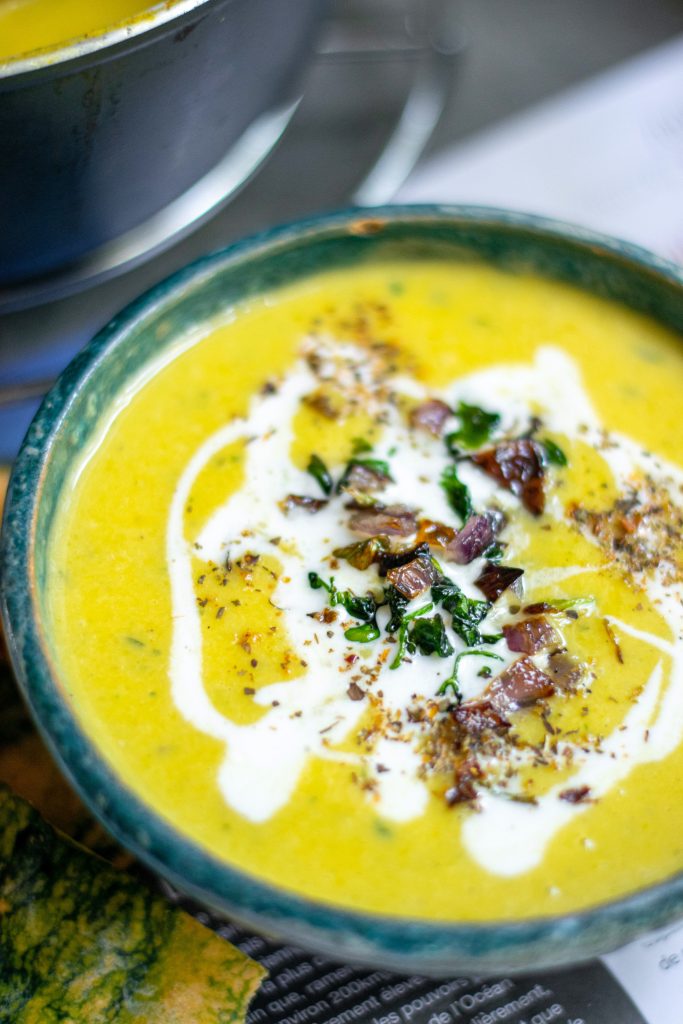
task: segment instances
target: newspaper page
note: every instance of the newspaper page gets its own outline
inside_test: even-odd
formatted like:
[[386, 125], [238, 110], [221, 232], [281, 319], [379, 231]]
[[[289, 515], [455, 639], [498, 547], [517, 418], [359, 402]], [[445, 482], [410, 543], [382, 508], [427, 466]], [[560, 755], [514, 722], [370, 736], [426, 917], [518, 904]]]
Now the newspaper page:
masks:
[[[502, 1024], [680, 1024], [683, 1020], [683, 926], [635, 943], [603, 959], [570, 970], [491, 978], [457, 976], [445, 979], [397, 976], [381, 970], [362, 970], [287, 946], [276, 946], [260, 936], [251, 935], [232, 924], [221, 924], [217, 931], [268, 968], [269, 974], [251, 1006], [247, 1024]], [[199, 913], [198, 918], [211, 925], [209, 918]]]
[[[640, 243], [674, 260], [683, 260], [683, 38], [679, 38], [505, 123], [441, 155], [417, 173], [401, 193], [400, 200], [480, 203], [521, 209], [569, 220]], [[248, 1024], [556, 1024], [683, 1024], [683, 923], [647, 936], [592, 963], [567, 970], [507, 977], [431, 979], [396, 976], [384, 971], [361, 970], [247, 934], [232, 924], [218, 929], [271, 972], [251, 1008]]]

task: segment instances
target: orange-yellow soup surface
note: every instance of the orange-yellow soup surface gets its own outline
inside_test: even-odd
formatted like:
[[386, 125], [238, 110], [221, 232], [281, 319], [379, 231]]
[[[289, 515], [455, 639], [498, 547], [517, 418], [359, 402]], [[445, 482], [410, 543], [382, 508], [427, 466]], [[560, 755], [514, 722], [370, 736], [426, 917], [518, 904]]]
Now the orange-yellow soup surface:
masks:
[[75, 41], [83, 37], [99, 35], [114, 27], [139, 18], [160, 5], [140, 0], [99, 0], [95, 3], [87, 0], [0, 0], [0, 62], [29, 54], [35, 51], [52, 49]]
[[[63, 685], [84, 728], [126, 784], [164, 818], [207, 850], [259, 878], [316, 899], [365, 910], [442, 920], [510, 919], [575, 910], [662, 880], [683, 867], [683, 726], [680, 636], [673, 599], [680, 586], [680, 396], [683, 389], [683, 354], [676, 337], [643, 316], [565, 285], [479, 266], [426, 261], [386, 263], [321, 274], [239, 306], [172, 351], [103, 425], [53, 530], [49, 604], [52, 642]], [[455, 466], [478, 512], [495, 506], [506, 515], [493, 563], [523, 568], [522, 584], [497, 596], [473, 645], [458, 636], [449, 610], [427, 589], [406, 606], [421, 612], [404, 625], [413, 647], [395, 669], [400, 636], [386, 632], [387, 607], [377, 611], [377, 639], [347, 638], [367, 622], [333, 599], [329, 583], [380, 602], [387, 581], [376, 561], [361, 569], [333, 550], [368, 539], [347, 525], [360, 509], [400, 503], [410, 516], [436, 519], [456, 536], [464, 521], [440, 481], [445, 466]], [[539, 515], [468, 456], [461, 402], [492, 415], [475, 450], [530, 436], [543, 459], [544, 511]], [[527, 656], [554, 685], [516, 706], [498, 680], [520, 658], [500, 636], [503, 627], [536, 616], [553, 631], [551, 645]], [[432, 546], [439, 571], [458, 583], [470, 601], [485, 599], [473, 580], [489, 555], [463, 566]], [[466, 706], [489, 699], [505, 726], [490, 719], [485, 743], [455, 722], [458, 699]], [[339, 481], [352, 458], [384, 462], [386, 478], [352, 493]], [[445, 629], [447, 656], [416, 647], [415, 622], [438, 615]], [[421, 428], [415, 410], [435, 396], [449, 407], [448, 435]], [[562, 650], [579, 669], [571, 683], [554, 671]], [[457, 686], [445, 687], [458, 652], [479, 648], [457, 664]], [[476, 765], [469, 794], [462, 771], [465, 756]], [[333, 479], [306, 471], [314, 453]], [[393, 551], [414, 541], [394, 533], [387, 542]], [[318, 502], [318, 509], [295, 503], [290, 494]], [[310, 586], [311, 570], [326, 584]]]

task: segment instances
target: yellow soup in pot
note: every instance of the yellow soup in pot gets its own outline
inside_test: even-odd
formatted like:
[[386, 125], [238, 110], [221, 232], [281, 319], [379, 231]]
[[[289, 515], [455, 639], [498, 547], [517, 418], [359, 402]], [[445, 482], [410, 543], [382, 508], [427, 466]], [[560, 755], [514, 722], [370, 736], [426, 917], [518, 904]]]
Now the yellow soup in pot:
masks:
[[676, 337], [643, 316], [561, 284], [474, 265], [398, 261], [322, 274], [243, 304], [163, 355], [106, 417], [72, 484], [53, 533], [49, 601], [53, 642], [61, 677], [82, 726], [126, 784], [184, 835], [251, 875], [300, 894], [352, 908], [438, 920], [510, 919], [576, 910], [663, 879], [683, 867], [683, 699], [680, 411], [683, 353]]
[[36, 50], [51, 49], [76, 41], [79, 37], [99, 35], [116, 26], [140, 17], [154, 6], [149, 0], [86, 0], [0, 0], [0, 62], [31, 53]]

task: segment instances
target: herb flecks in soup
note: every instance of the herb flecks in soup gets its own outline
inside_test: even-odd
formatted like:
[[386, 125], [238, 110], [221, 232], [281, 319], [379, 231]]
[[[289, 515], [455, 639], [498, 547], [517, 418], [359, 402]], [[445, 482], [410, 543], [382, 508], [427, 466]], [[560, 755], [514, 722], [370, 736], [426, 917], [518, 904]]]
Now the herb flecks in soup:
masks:
[[[381, 267], [318, 277], [237, 312], [233, 320], [167, 361], [101, 431], [56, 534], [52, 599], [56, 637], [77, 711], [117, 768], [152, 804], [200, 842], [253, 873], [315, 896], [365, 908], [450, 918], [522, 916], [585, 905], [660, 878], [681, 866], [672, 814], [683, 733], [681, 502], [683, 472], [671, 459], [683, 362], [673, 339], [645, 319], [565, 287], [483, 269], [432, 264]], [[114, 510], [103, 498], [113, 487], [122, 497]]]

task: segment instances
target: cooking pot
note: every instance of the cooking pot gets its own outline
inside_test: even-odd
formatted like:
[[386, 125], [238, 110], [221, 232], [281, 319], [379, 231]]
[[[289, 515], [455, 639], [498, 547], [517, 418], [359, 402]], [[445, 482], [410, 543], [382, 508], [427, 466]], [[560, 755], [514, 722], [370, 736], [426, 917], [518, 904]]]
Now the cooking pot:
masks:
[[162, 5], [144, 18], [54, 50], [0, 64], [0, 285], [26, 280], [65, 268], [148, 220], [215, 168], [261, 113], [291, 101], [296, 75], [324, 5], [322, 0], [180, 0]]

